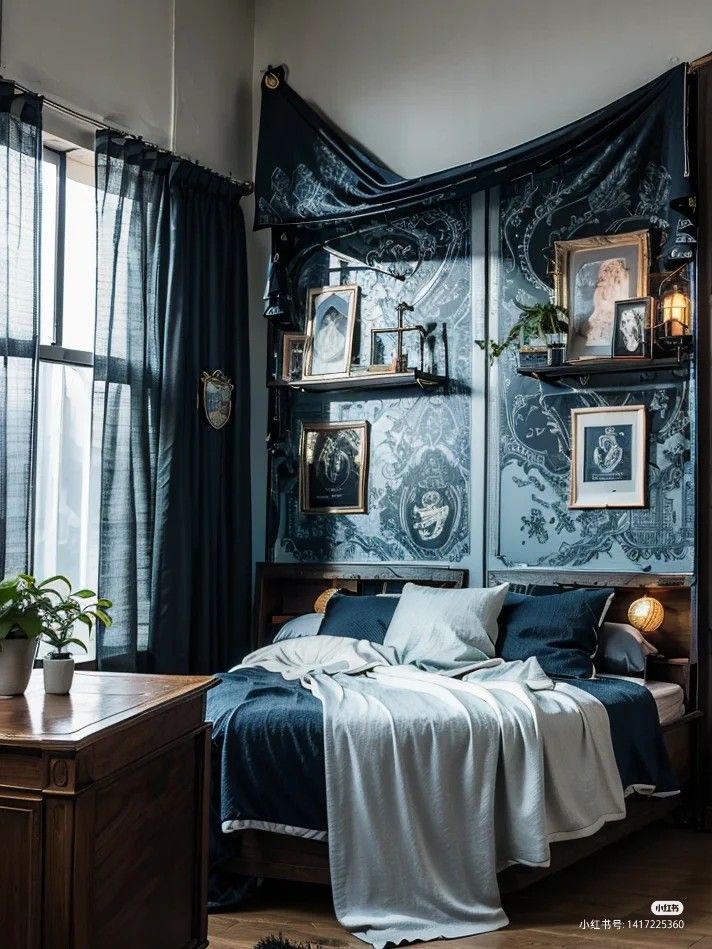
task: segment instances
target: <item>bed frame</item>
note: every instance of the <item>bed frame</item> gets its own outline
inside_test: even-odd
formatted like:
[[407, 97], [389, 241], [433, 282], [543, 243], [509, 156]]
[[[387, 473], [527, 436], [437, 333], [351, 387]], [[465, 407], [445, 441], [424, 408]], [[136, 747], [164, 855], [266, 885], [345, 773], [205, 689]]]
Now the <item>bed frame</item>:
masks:
[[[666, 622], [655, 643], [664, 655], [689, 662], [686, 716], [662, 729], [670, 758], [683, 790], [683, 796], [658, 799], [628, 799], [628, 816], [623, 820], [608, 824], [591, 837], [551, 844], [551, 865], [546, 868], [510, 867], [500, 875], [500, 890], [505, 893], [523, 888], [668, 815], [683, 811], [695, 818], [699, 811], [699, 771], [701, 758], [702, 712], [698, 710], [694, 670], [696, 661], [692, 620], [694, 613], [694, 591], [688, 576], [570, 573], [501, 571], [489, 574], [491, 583], [508, 581], [521, 590], [537, 585], [578, 586], [615, 586], [617, 593], [610, 618], [624, 622], [628, 604], [645, 590], [660, 599], [666, 610]], [[456, 589], [467, 584], [466, 570], [411, 565], [261, 564], [257, 567], [253, 642], [256, 647], [269, 643], [280, 625], [297, 614], [312, 611], [315, 598], [329, 587], [346, 588], [357, 594], [373, 592], [398, 592], [406, 582]], [[243, 875], [325, 884], [330, 884], [328, 843], [252, 829], [233, 833], [235, 854], [228, 867]], [[664, 668], [656, 667], [656, 677], [664, 678]]]

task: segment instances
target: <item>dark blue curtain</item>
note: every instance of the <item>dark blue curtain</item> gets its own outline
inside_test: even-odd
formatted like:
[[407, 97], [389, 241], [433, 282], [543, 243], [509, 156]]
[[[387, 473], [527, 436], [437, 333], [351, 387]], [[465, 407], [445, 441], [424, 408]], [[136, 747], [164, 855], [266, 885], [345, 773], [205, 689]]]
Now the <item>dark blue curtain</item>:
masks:
[[40, 226], [40, 184], [42, 145], [41, 122], [41, 98], [28, 93], [17, 93], [12, 83], [0, 82], [0, 577], [30, 568], [32, 545], [32, 491], [34, 464], [37, 352], [39, 308]]
[[[249, 640], [251, 566], [250, 549], [249, 380], [244, 226], [239, 185], [119, 133], [99, 132], [96, 151], [98, 238], [97, 315], [95, 358], [94, 436], [101, 469], [99, 588], [114, 601], [114, 625], [98, 637], [99, 668], [174, 673], [210, 672], [225, 668], [246, 651]], [[198, 401], [201, 373], [221, 369], [234, 383], [232, 419], [218, 431], [210, 426]]]
[[269, 70], [263, 80], [255, 188], [255, 227], [334, 222], [398, 212], [478, 192], [556, 164], [564, 164], [582, 152], [609, 149], [630, 153], [638, 151], [659, 157], [676, 182], [686, 178], [686, 65], [680, 65], [612, 104], [562, 128], [501, 153], [460, 166], [413, 179], [402, 178], [368, 154], [307, 103], [288, 84], [283, 67]]

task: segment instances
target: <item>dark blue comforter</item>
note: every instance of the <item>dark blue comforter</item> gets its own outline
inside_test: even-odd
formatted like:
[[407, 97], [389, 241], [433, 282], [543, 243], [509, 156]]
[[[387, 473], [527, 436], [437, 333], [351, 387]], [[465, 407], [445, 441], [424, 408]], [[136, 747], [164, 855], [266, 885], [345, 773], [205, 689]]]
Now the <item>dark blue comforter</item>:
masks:
[[[297, 683], [284, 680], [279, 674], [253, 667], [221, 675], [219, 685], [208, 693], [208, 718], [213, 724], [210, 899], [213, 909], [238, 903], [245, 890], [230, 876], [222, 874], [219, 867], [232, 853], [231, 835], [221, 834], [223, 820], [257, 820], [316, 830], [327, 829], [322, 710], [321, 702]], [[624, 788], [634, 784], [654, 785], [658, 791], [673, 791], [678, 789], [664, 746], [655, 703], [649, 692], [641, 685], [622, 680], [601, 678], [594, 680], [565, 680], [594, 696], [608, 709], [614, 752]]]

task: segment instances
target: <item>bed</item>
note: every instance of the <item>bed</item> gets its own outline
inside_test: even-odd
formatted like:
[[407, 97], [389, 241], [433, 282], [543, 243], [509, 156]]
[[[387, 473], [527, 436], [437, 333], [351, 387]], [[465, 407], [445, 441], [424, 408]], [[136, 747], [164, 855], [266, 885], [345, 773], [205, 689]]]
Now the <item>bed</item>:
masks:
[[[300, 788], [303, 805], [295, 807], [291, 790], [305, 783], [298, 770], [310, 756], [316, 764], [308, 773], [318, 773], [321, 709], [317, 700], [287, 683], [279, 683], [270, 717], [279, 716], [292, 727], [281, 729], [284, 742], [275, 749], [270, 762], [260, 762], [261, 776], [251, 782], [252, 801], [240, 800], [240, 812], [251, 816], [232, 821], [214, 813], [214, 829], [223, 830], [219, 843], [222, 867], [238, 879], [269, 877], [329, 884], [330, 876], [324, 817], [323, 787], [317, 781]], [[627, 818], [605, 826], [593, 836], [552, 844], [551, 866], [535, 868], [509, 867], [499, 876], [502, 893], [525, 886], [678, 809], [695, 802], [698, 725], [701, 714], [696, 708], [694, 693], [686, 694], [676, 682], [631, 680], [627, 677], [612, 677], [605, 683], [587, 685], [606, 706], [612, 721], [630, 719], [631, 701], [644, 689], [658, 711], [664, 745], [683, 796], [628, 799]], [[327, 588], [347, 588], [353, 593], [398, 593], [405, 582], [455, 589], [466, 584], [466, 574], [463, 570], [395, 565], [260, 565], [258, 570], [253, 645], [259, 647], [271, 642], [277, 629], [290, 618], [310, 610], [315, 599]], [[691, 592], [683, 581], [655, 591], [669, 609], [669, 623], [659, 649], [678, 658], [693, 656], [690, 633], [692, 609]], [[269, 690], [274, 684], [267, 673], [246, 685], [236, 673], [229, 683], [238, 704], [252, 698], [244, 689]], [[616, 577], [618, 615], [623, 615], [640, 589], [621, 581], [629, 578]], [[249, 725], [241, 724], [249, 747], [260, 747], [262, 723], [259, 710]], [[622, 776], [625, 766], [626, 746], [636, 734], [629, 724], [614, 744]], [[248, 754], [237, 763], [247, 787], [251, 762]], [[213, 781], [219, 785], [224, 778], [214, 759]], [[490, 580], [518, 582], [519, 577], [496, 574]], [[611, 578], [600, 574], [594, 581], [609, 586]], [[656, 578], [646, 577], [646, 585], [656, 586]], [[223, 692], [226, 708], [233, 699]], [[232, 901], [226, 892], [221, 905]]]

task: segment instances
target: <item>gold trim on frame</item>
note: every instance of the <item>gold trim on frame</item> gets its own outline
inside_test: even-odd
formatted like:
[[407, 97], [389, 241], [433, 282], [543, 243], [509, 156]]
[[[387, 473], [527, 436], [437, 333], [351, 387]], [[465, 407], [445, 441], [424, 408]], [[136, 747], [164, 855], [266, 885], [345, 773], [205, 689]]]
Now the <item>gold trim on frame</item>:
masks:
[[292, 380], [288, 373], [287, 369], [289, 365], [290, 346], [299, 341], [304, 342], [304, 351], [302, 355], [302, 376], [304, 369], [304, 361], [306, 354], [307, 339], [305, 334], [293, 332], [285, 332], [283, 335], [281, 376], [282, 381], [299, 381], [297, 380]]
[[[299, 452], [299, 480], [300, 512], [306, 514], [367, 514], [367, 494], [369, 451], [369, 423], [365, 421], [353, 422], [302, 422]], [[308, 433], [328, 431], [351, 430], [362, 430], [358, 495], [358, 505], [350, 507], [325, 507], [313, 508], [309, 507], [309, 465], [306, 458], [307, 438]]]
[[[307, 313], [305, 351], [302, 378], [307, 379], [340, 379], [349, 378], [352, 355], [353, 341], [359, 290], [359, 285], [340, 285], [312, 288], [307, 291], [307, 298], [306, 305]], [[351, 296], [349, 304], [347, 336], [345, 352], [345, 368], [343, 372], [313, 374], [311, 370], [313, 351], [313, 337], [314, 319], [313, 302], [315, 297], [328, 291], [332, 292], [351, 291]]]
[[[599, 509], [603, 510], [611, 508], [634, 509], [647, 507], [648, 430], [647, 410], [645, 405], [623, 405], [619, 406], [584, 407], [571, 409], [571, 459], [569, 483], [569, 509]], [[577, 448], [577, 419], [583, 416], [636, 412], [642, 415], [640, 427], [642, 435], [642, 450], [633, 461], [639, 490], [633, 503], [597, 503], [593, 501], [581, 501], [578, 497], [577, 470], [578, 455]]]
[[[635, 287], [631, 288], [630, 298], [648, 296], [650, 257], [648, 229], [621, 234], [603, 235], [554, 242], [554, 250], [555, 304], [566, 309], [568, 313], [569, 325], [567, 342], [570, 350], [575, 313], [571, 312], [568, 292], [569, 276], [569, 260], [572, 253], [603, 248], [615, 248], [625, 246], [632, 246], [637, 250], [638, 270]], [[606, 359], [600, 355], [586, 359]]]

